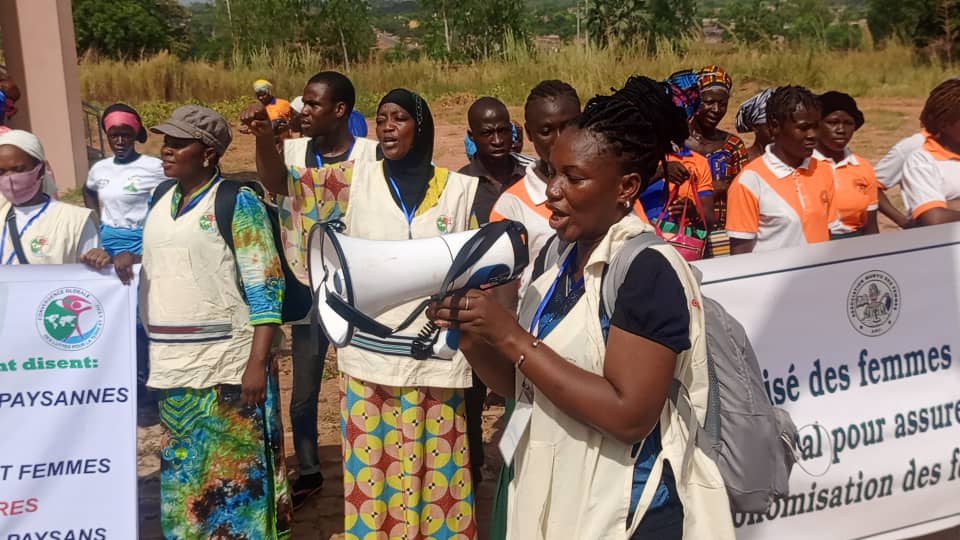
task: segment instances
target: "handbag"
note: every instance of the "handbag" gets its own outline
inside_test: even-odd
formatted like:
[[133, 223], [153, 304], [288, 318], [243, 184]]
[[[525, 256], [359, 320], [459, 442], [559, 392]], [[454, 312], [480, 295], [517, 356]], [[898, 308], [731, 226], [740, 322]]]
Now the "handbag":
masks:
[[[673, 187], [666, 203], [654, 223], [658, 235], [673, 246], [686, 261], [702, 260], [706, 246], [707, 230], [696, 228], [687, 215], [687, 209], [690, 205], [685, 205], [678, 222], [667, 220], [670, 206], [679, 199], [679, 192], [680, 184]], [[704, 211], [698, 196], [694, 195], [692, 198], [701, 223], [705, 223]]]

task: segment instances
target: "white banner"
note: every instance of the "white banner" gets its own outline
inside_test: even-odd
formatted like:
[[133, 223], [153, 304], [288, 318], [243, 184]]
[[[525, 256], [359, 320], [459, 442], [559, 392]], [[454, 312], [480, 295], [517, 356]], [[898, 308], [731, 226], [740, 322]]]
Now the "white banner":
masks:
[[137, 285], [125, 286], [111, 273], [98, 274], [79, 265], [51, 266], [0, 266], [0, 540], [129, 540], [137, 538], [136, 396], [136, 358], [135, 317], [137, 301]]
[[771, 401], [789, 411], [801, 432], [804, 471], [795, 466], [791, 479], [791, 497], [776, 503], [761, 517], [737, 515], [738, 539], [818, 539], [905, 538], [960, 525], [960, 259], [960, 224], [839, 241], [777, 252], [737, 256], [696, 264], [704, 273], [703, 294], [719, 301], [743, 324], [759, 357]]

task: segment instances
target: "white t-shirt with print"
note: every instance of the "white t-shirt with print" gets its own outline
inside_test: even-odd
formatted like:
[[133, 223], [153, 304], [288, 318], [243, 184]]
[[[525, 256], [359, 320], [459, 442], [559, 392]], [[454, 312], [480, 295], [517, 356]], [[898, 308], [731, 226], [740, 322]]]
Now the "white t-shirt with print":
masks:
[[156, 186], [168, 178], [164, 176], [161, 160], [154, 157], [141, 155], [137, 160], [124, 164], [116, 164], [112, 158], [100, 160], [90, 169], [86, 183], [87, 188], [97, 193], [101, 207], [101, 223], [116, 228], [141, 228], [146, 218], [149, 198]]

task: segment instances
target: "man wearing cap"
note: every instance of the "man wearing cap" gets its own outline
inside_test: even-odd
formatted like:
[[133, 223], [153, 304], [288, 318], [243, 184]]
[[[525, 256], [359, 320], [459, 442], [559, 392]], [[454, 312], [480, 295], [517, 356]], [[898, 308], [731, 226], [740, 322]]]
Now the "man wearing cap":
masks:
[[[144, 226], [140, 307], [150, 340], [150, 374], [148, 386], [158, 390], [161, 424], [164, 429], [161, 452], [161, 519], [165, 538], [287, 538], [293, 513], [284, 464], [277, 378], [270, 347], [280, 322], [285, 283], [267, 212], [257, 195], [247, 187], [238, 188], [230, 230], [232, 250], [218, 227], [218, 192], [237, 187], [220, 177], [219, 162], [233, 138], [228, 123], [216, 112], [200, 106], [182, 106], [152, 131], [164, 135], [161, 157], [165, 175], [176, 180], [157, 189]], [[136, 256], [126, 251], [112, 259], [122, 280], [129, 280]]]
[[[307, 82], [301, 99], [302, 107], [299, 119], [303, 137], [285, 141], [282, 156], [272, 144], [267, 113], [261, 102], [250, 107], [241, 115], [240, 121], [257, 135], [257, 166], [261, 181], [272, 192], [279, 194], [281, 223], [290, 224], [306, 221], [307, 216], [291, 218], [303, 205], [288, 185], [288, 169], [304, 170], [323, 167], [338, 167], [349, 161], [376, 161], [377, 141], [352, 135], [349, 124], [356, 98], [355, 89], [347, 77], [333, 70], [317, 73]], [[317, 406], [328, 344], [324, 335], [312, 338], [308, 318], [292, 325], [293, 389], [291, 399], [291, 422], [300, 475], [294, 485], [294, 507], [299, 508], [314, 494], [320, 491], [323, 481], [318, 450]], [[288, 263], [296, 276], [305, 284], [310, 283], [300, 245], [295, 241], [302, 233], [298, 230], [283, 230]], [[315, 178], [309, 174], [296, 174], [297, 179]], [[345, 176], [338, 175], [344, 185], [349, 183]]]

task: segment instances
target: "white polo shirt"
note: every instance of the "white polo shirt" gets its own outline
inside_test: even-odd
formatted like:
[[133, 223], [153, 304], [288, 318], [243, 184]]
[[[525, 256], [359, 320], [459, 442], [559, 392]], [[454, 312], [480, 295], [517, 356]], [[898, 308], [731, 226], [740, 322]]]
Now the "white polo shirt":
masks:
[[754, 251], [768, 251], [830, 240], [830, 229], [839, 225], [833, 168], [828, 164], [809, 157], [797, 169], [788, 165], [771, 152], [772, 144], [760, 158], [750, 162], [731, 185], [728, 192], [727, 233], [731, 239], [756, 240]]
[[908, 157], [922, 147], [926, 139], [923, 133], [917, 133], [901, 140], [893, 146], [890, 150], [874, 167], [877, 179], [880, 185], [884, 189], [889, 189], [901, 183], [903, 176], [903, 167]]
[[908, 157], [903, 167], [902, 187], [904, 204], [910, 216], [915, 219], [928, 210], [935, 208], [947, 208], [947, 202], [960, 198], [960, 155], [945, 148], [933, 138], [928, 137], [921, 148]]

